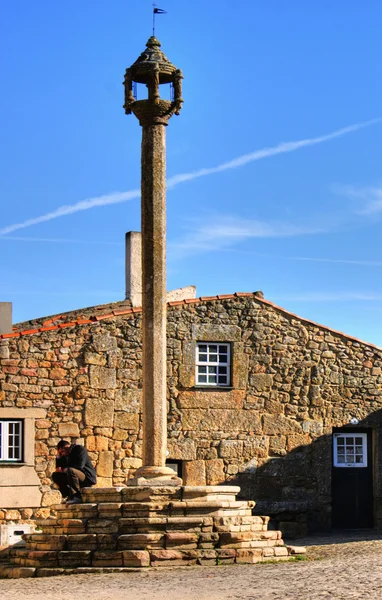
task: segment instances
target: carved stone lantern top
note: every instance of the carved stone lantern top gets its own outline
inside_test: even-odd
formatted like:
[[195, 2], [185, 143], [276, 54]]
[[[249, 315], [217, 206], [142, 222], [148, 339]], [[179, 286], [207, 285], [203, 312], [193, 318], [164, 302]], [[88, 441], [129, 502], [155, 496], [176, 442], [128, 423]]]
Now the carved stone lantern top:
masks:
[[148, 83], [151, 74], [154, 68], [158, 67], [159, 82], [160, 84], [171, 83], [173, 79], [173, 75], [177, 69], [169, 60], [160, 48], [161, 48], [161, 44], [157, 38], [152, 35], [146, 43], [146, 48], [130, 68], [133, 81], [140, 83]]
[[[162, 51], [160, 41], [153, 35], [147, 42], [145, 49], [131, 67], [126, 70], [124, 82], [125, 92], [125, 102], [124, 106], [126, 114], [134, 113], [142, 126], [156, 124], [166, 125], [172, 114], [179, 114], [183, 103], [182, 94], [182, 71], [172, 64]], [[146, 84], [148, 91], [148, 99], [138, 100], [135, 96], [134, 89], [134, 83]], [[163, 84], [171, 84], [173, 91], [172, 101], [160, 98], [159, 88]]]

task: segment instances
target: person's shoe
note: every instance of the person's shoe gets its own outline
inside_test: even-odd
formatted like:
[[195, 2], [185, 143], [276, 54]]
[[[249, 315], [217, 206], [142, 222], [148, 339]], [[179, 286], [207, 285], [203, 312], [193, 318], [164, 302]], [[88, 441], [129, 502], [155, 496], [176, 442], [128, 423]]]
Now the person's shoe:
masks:
[[68, 505], [78, 504], [82, 503], [82, 498], [78, 497], [79, 496], [75, 496], [72, 498], [67, 500], [66, 503]]

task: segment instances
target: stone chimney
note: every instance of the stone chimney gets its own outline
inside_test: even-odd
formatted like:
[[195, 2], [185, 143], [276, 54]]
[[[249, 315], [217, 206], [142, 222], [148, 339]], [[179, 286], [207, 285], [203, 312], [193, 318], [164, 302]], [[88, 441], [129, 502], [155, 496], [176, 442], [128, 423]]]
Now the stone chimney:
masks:
[[[132, 231], [125, 234], [125, 274], [126, 284], [125, 299], [131, 301], [133, 307], [142, 307], [142, 258], [141, 233]], [[167, 292], [167, 301], [183, 300], [183, 299], [196, 297], [196, 286], [188, 286]]]
[[0, 302], [0, 334], [11, 333], [12, 331], [12, 302]]
[[131, 232], [126, 233], [125, 242], [125, 267], [126, 289], [125, 298], [131, 300], [132, 306], [137, 307], [142, 307], [142, 259], [141, 236], [140, 232], [131, 231]]

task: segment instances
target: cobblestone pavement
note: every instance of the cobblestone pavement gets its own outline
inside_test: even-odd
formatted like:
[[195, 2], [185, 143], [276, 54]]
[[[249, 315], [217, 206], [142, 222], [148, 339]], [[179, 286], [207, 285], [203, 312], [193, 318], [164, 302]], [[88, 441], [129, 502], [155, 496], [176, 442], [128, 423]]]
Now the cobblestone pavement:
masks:
[[42, 600], [66, 600], [73, 597], [79, 600], [228, 600], [352, 600], [357, 599], [382, 600], [382, 532], [365, 532], [352, 532], [307, 538], [297, 542], [308, 546], [308, 555], [312, 560], [271, 564], [184, 568], [172, 570], [125, 574], [86, 575], [12, 580], [0, 580], [0, 600], [19, 600], [24, 597]]

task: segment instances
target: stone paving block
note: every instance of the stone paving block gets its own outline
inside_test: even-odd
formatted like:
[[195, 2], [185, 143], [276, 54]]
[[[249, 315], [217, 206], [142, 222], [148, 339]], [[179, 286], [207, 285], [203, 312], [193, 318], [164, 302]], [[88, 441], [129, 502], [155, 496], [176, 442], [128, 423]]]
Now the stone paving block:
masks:
[[161, 567], [178, 566], [191, 565], [196, 564], [198, 556], [196, 551], [162, 550], [152, 550], [150, 553], [150, 562], [152, 567]]
[[92, 558], [92, 563], [91, 561], [92, 566], [104, 566], [108, 567], [115, 566], [123, 566], [123, 552], [119, 551], [94, 551]]
[[164, 515], [169, 514], [170, 508], [170, 504], [162, 504], [158, 502], [131, 502], [127, 503], [122, 503], [122, 516], [125, 517], [146, 517], [152, 516], [152, 517]]
[[204, 566], [211, 566], [216, 564], [217, 560], [217, 554], [216, 550], [199, 550], [198, 553], [197, 564]]
[[125, 530], [128, 528], [135, 528], [137, 533], [144, 533], [148, 532], [165, 531], [167, 524], [167, 517], [147, 517], [145, 518], [121, 518], [119, 522], [120, 524], [120, 531], [124, 533], [129, 533]]
[[172, 487], [168, 486], [160, 486], [156, 487], [144, 486], [129, 486], [122, 489], [121, 494], [122, 500], [124, 503], [133, 502], [147, 502], [166, 503], [181, 497], [182, 489], [180, 486], [176, 486]]
[[48, 577], [61, 575], [65, 574], [65, 569], [63, 568], [37, 568], [36, 571], [35, 576], [38, 577]]
[[123, 558], [123, 565], [127, 567], [150, 567], [150, 555], [148, 551], [136, 550], [126, 550], [122, 552]]
[[10, 567], [4, 566], [0, 566], [0, 578], [6, 579], [17, 578], [29, 578], [35, 576], [36, 568], [30, 567], [16, 567], [14, 566]]
[[274, 550], [275, 556], [288, 556], [288, 549], [285, 547], [275, 547]]
[[164, 548], [165, 542], [165, 535], [161, 533], [153, 533], [149, 534], [128, 534], [119, 536], [118, 541], [118, 549], [125, 550], [143, 550], [155, 548]]
[[96, 535], [97, 541], [97, 545], [99, 550], [113, 550], [117, 549], [117, 542], [118, 534], [114, 533], [116, 534], [98, 534]]
[[236, 563], [241, 564], [252, 564], [257, 563], [262, 561], [263, 555], [263, 551], [260, 549], [238, 549], [236, 556]]
[[217, 563], [220, 564], [232, 564], [235, 562], [236, 558], [236, 554], [237, 554], [235, 549], [218, 549], [216, 550], [217, 554]]
[[113, 519], [88, 519], [86, 526], [86, 533], [117, 533], [119, 528], [119, 524], [117, 520]]
[[122, 503], [114, 502], [109, 502], [105, 503], [98, 503], [98, 518], [107, 518], [122, 517]]
[[184, 532], [168, 532], [165, 536], [165, 545], [166, 549], [170, 549], [175, 547], [182, 548], [196, 549], [199, 537], [199, 535], [194, 533]]
[[71, 568], [72, 567], [83, 567], [91, 565], [91, 551], [63, 551], [58, 553], [58, 566]]
[[170, 516], [167, 520], [167, 530], [174, 530], [179, 531], [183, 530], [191, 532], [200, 532], [202, 527], [205, 526], [206, 521], [203, 516], [187, 517], [174, 516]]
[[97, 547], [97, 538], [96, 534], [81, 534], [77, 535], [67, 535], [67, 550], [71, 551], [72, 550], [95, 550]]

